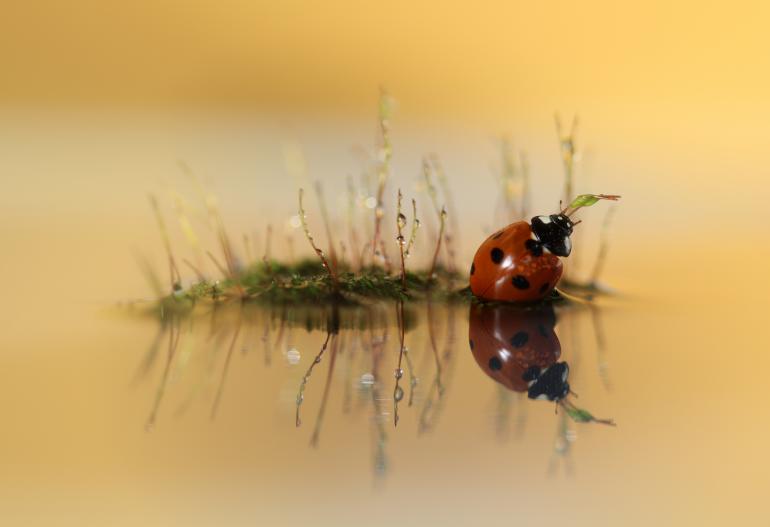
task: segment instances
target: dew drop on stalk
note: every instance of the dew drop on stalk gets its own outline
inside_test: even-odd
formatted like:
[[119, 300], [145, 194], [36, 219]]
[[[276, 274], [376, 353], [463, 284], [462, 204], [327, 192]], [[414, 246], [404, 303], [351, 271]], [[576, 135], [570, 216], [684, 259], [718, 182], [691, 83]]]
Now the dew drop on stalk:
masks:
[[404, 393], [403, 389], [399, 386], [395, 389], [394, 394], [394, 399], [397, 403], [403, 399]]
[[398, 379], [402, 378], [404, 371], [402, 368], [396, 368], [394, 372], [394, 375], [396, 379]]

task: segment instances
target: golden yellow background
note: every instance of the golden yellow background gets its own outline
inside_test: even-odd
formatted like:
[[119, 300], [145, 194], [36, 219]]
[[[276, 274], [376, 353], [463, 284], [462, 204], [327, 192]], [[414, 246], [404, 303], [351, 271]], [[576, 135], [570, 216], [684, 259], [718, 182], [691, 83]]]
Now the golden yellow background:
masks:
[[[510, 524], [520, 509], [522, 523], [597, 525], [767, 524], [763, 492], [768, 488], [765, 304], [767, 295], [770, 97], [770, 5], [763, 2], [311, 2], [72, 2], [0, 3], [0, 270], [4, 300], [0, 305], [0, 400], [6, 419], [0, 441], [0, 524], [134, 525], [295, 523], [312, 520], [322, 524]], [[458, 199], [464, 266], [491, 224], [498, 137], [505, 133], [530, 154], [536, 210], [555, 209], [563, 182], [552, 114], [580, 115], [578, 191], [621, 193], [605, 280], [624, 294], [605, 317], [615, 389], [605, 394], [592, 372], [592, 339], [583, 333], [583, 364], [576, 374], [581, 396], [621, 424], [617, 429], [579, 428], [575, 476], [549, 479], [543, 470], [552, 439], [552, 407], [532, 405], [532, 426], [522, 443], [496, 445], [487, 428], [495, 387], [477, 371], [463, 343], [464, 319], [459, 316], [458, 375], [441, 430], [419, 439], [411, 423], [391, 435], [396, 467], [382, 490], [370, 482], [368, 427], [331, 412], [323, 449], [313, 452], [292, 427], [292, 401], [300, 369], [261, 370], [253, 357], [237, 361], [221, 421], [209, 424], [206, 404], [189, 419], [175, 419], [170, 409], [152, 435], [142, 428], [158, 377], [137, 388], [130, 382], [155, 329], [152, 324], [109, 317], [104, 310], [117, 302], [149, 295], [133, 256], [138, 251], [160, 266], [163, 254], [145, 193], [190, 192], [176, 162], [184, 159], [218, 193], [228, 227], [235, 233], [261, 232], [268, 221], [280, 230], [295, 211], [296, 187], [314, 178], [325, 181], [332, 204], [359, 167], [349, 148], [374, 144], [377, 95], [381, 84], [396, 98], [392, 184], [415, 194], [422, 154], [440, 154]], [[308, 168], [305, 180], [286, 171], [286, 145], [300, 147]], [[303, 371], [319, 344], [316, 333], [297, 337]], [[600, 205], [583, 213], [588, 231], [601, 221]], [[586, 235], [584, 259], [589, 262], [596, 244]]]

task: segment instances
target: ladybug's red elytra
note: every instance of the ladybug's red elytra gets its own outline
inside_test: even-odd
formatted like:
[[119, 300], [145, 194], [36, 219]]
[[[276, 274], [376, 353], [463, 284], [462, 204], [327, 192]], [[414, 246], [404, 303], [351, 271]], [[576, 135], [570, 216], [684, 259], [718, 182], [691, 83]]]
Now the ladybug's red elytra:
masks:
[[532, 218], [530, 223], [519, 221], [511, 224], [487, 238], [476, 251], [470, 271], [470, 289], [475, 296], [484, 300], [510, 302], [534, 302], [542, 299], [552, 291], [563, 274], [563, 265], [559, 258], [569, 256], [572, 248], [570, 238], [575, 224], [569, 216], [582, 207], [589, 206], [601, 199], [617, 200], [619, 195], [580, 195], [566, 208], [557, 214], [537, 216]]
[[487, 375], [507, 388], [517, 392], [526, 392], [529, 398], [556, 401], [562, 400], [570, 391], [568, 379], [569, 368], [565, 362], [558, 362], [561, 354], [561, 343], [554, 331], [556, 320], [553, 308], [549, 305], [526, 310], [510, 305], [481, 305], [475, 304], [470, 307], [469, 322], [469, 346], [478, 365]]

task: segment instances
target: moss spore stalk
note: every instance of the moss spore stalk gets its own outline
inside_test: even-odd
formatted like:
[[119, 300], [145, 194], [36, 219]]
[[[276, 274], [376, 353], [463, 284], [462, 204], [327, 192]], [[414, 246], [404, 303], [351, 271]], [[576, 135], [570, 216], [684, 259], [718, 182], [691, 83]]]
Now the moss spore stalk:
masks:
[[412, 226], [409, 239], [405, 251], [405, 257], [408, 258], [411, 254], [411, 250], [413, 246], [416, 239], [417, 232], [420, 226], [420, 221], [417, 216], [417, 210], [416, 199], [411, 199], [413, 216]]
[[569, 133], [564, 133], [559, 115], [555, 114], [554, 118], [557, 135], [559, 141], [561, 154], [565, 173], [564, 192], [564, 199], [567, 200], [573, 195], [574, 173], [574, 166], [576, 150], [575, 143], [575, 139], [578, 123], [578, 115], [574, 116]]
[[303, 201], [304, 190], [300, 187], [299, 192], [299, 216], [305, 235], [313, 249], [321, 260], [322, 265], [327, 271], [333, 282], [335, 289], [337, 289], [339, 284], [338, 277], [336, 271], [329, 263], [323, 251], [315, 243], [314, 239], [311, 234], [308, 226]]
[[436, 247], [434, 252], [430, 270], [428, 276], [431, 281], [435, 278], [436, 267], [439, 254], [441, 248], [441, 244], [444, 233], [447, 214], [445, 208], [442, 208], [439, 214], [439, 218], [440, 224]]
[[390, 121], [392, 101], [385, 90], [381, 89], [379, 104], [379, 124], [382, 144], [381, 145], [378, 157], [376, 204], [374, 210], [374, 230], [372, 242], [372, 255], [373, 259], [377, 256], [377, 251], [381, 246], [381, 224], [384, 213], [384, 204], [383, 200], [385, 188], [390, 171], [390, 166], [392, 155], [392, 146], [390, 136]]
[[154, 195], [149, 195], [149, 201], [156, 217], [159, 230], [167, 256], [169, 268], [171, 290], [172, 294], [181, 290], [181, 276], [174, 257], [167, 229], [156, 198]]
[[398, 189], [397, 200], [397, 219], [396, 223], [397, 229], [397, 235], [396, 239], [399, 247], [401, 270], [401, 280], [402, 288], [405, 292], [407, 288], [406, 281], [405, 258], [405, 249], [406, 241], [403, 235], [403, 230], [406, 226], [407, 218], [402, 212], [402, 194], [401, 189]]

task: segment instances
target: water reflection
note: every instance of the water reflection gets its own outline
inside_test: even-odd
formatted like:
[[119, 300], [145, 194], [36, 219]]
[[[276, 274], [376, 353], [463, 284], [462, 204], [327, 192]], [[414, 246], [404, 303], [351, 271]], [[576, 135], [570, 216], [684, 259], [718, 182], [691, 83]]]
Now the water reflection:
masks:
[[[513, 391], [532, 400], [544, 400], [553, 402], [564, 409], [558, 418], [552, 459], [549, 464], [549, 472], [555, 472], [561, 459], [567, 473], [571, 473], [570, 444], [577, 438], [568, 418], [581, 422], [592, 422], [615, 425], [612, 420], [595, 418], [588, 411], [577, 407], [569, 396], [576, 396], [570, 387], [568, 378], [570, 369], [566, 361], [559, 361], [562, 350], [561, 343], [555, 331], [557, 319], [553, 306], [547, 305], [525, 308], [507, 305], [472, 305], [469, 314], [469, 347], [477, 364], [484, 373], [505, 388], [500, 394], [496, 430], [498, 436], [507, 437], [512, 419], [510, 415], [514, 401], [505, 390]], [[604, 356], [606, 343], [603, 335], [599, 308], [592, 304], [587, 304], [596, 338], [600, 376], [608, 386], [606, 362]], [[521, 436], [526, 420], [524, 406], [520, 397], [516, 402], [520, 410], [515, 420], [517, 428], [517, 435]], [[570, 337], [576, 338], [575, 313], [566, 312], [567, 317], [572, 321]]]
[[[224, 405], [244, 405], [243, 400], [228, 400], [228, 381], [239, 368], [248, 368], [250, 383], [265, 385], [281, 382], [286, 388], [274, 390], [272, 406], [278, 405], [287, 423], [292, 421], [298, 435], [307, 433], [309, 447], [321, 447], [326, 421], [339, 428], [351, 419], [369, 425], [372, 466], [376, 475], [384, 475], [389, 467], [388, 441], [391, 434], [404, 433], [416, 438], [441, 431], [440, 423], [450, 401], [447, 395], [453, 387], [458, 361], [467, 369], [473, 363], [458, 359], [469, 347], [478, 367], [501, 388], [488, 410], [496, 416], [493, 432], [503, 442], [524, 435], [529, 399], [551, 401], [557, 405], [555, 459], [567, 459], [575, 422], [604, 422], [574, 404], [568, 362], [579, 357], [569, 345], [566, 358], [562, 356], [562, 341], [578, 343], [577, 332], [584, 322], [595, 335], [599, 373], [605, 387], [609, 386], [605, 355], [606, 343], [601, 328], [601, 312], [597, 306], [563, 309], [558, 315], [561, 340], [557, 334], [557, 315], [551, 306], [523, 310], [507, 306], [473, 306], [426, 302], [417, 304], [381, 303], [359, 307], [267, 308], [246, 304], [227, 305], [211, 304], [182, 317], [163, 318], [135, 376], [138, 381], [155, 377], [158, 381], [145, 427], [150, 430], [169, 415], [178, 418], [200, 404], [208, 405], [208, 418], [214, 422]], [[460, 403], [468, 394], [466, 382], [453, 400]], [[467, 313], [468, 341], [456, 337], [464, 332]], [[463, 371], [463, 379], [474, 376], [471, 371]], [[294, 392], [290, 399], [281, 395], [287, 391]], [[242, 361], [256, 361], [257, 369]]]
[[[529, 392], [529, 398], [535, 398], [545, 395], [551, 400], [555, 400], [559, 394], [557, 385], [549, 386], [552, 376], [548, 371], [566, 368], [566, 363], [561, 363], [565, 368], [558, 368], [557, 361], [561, 355], [561, 344], [555, 332], [556, 317], [553, 309], [550, 305], [539, 308], [523, 310], [512, 306], [489, 306], [474, 305], [470, 307], [469, 324], [469, 346], [478, 365], [487, 375], [507, 388], [517, 392]], [[546, 386], [551, 389], [549, 394], [542, 390]], [[563, 381], [566, 385], [566, 374]]]

